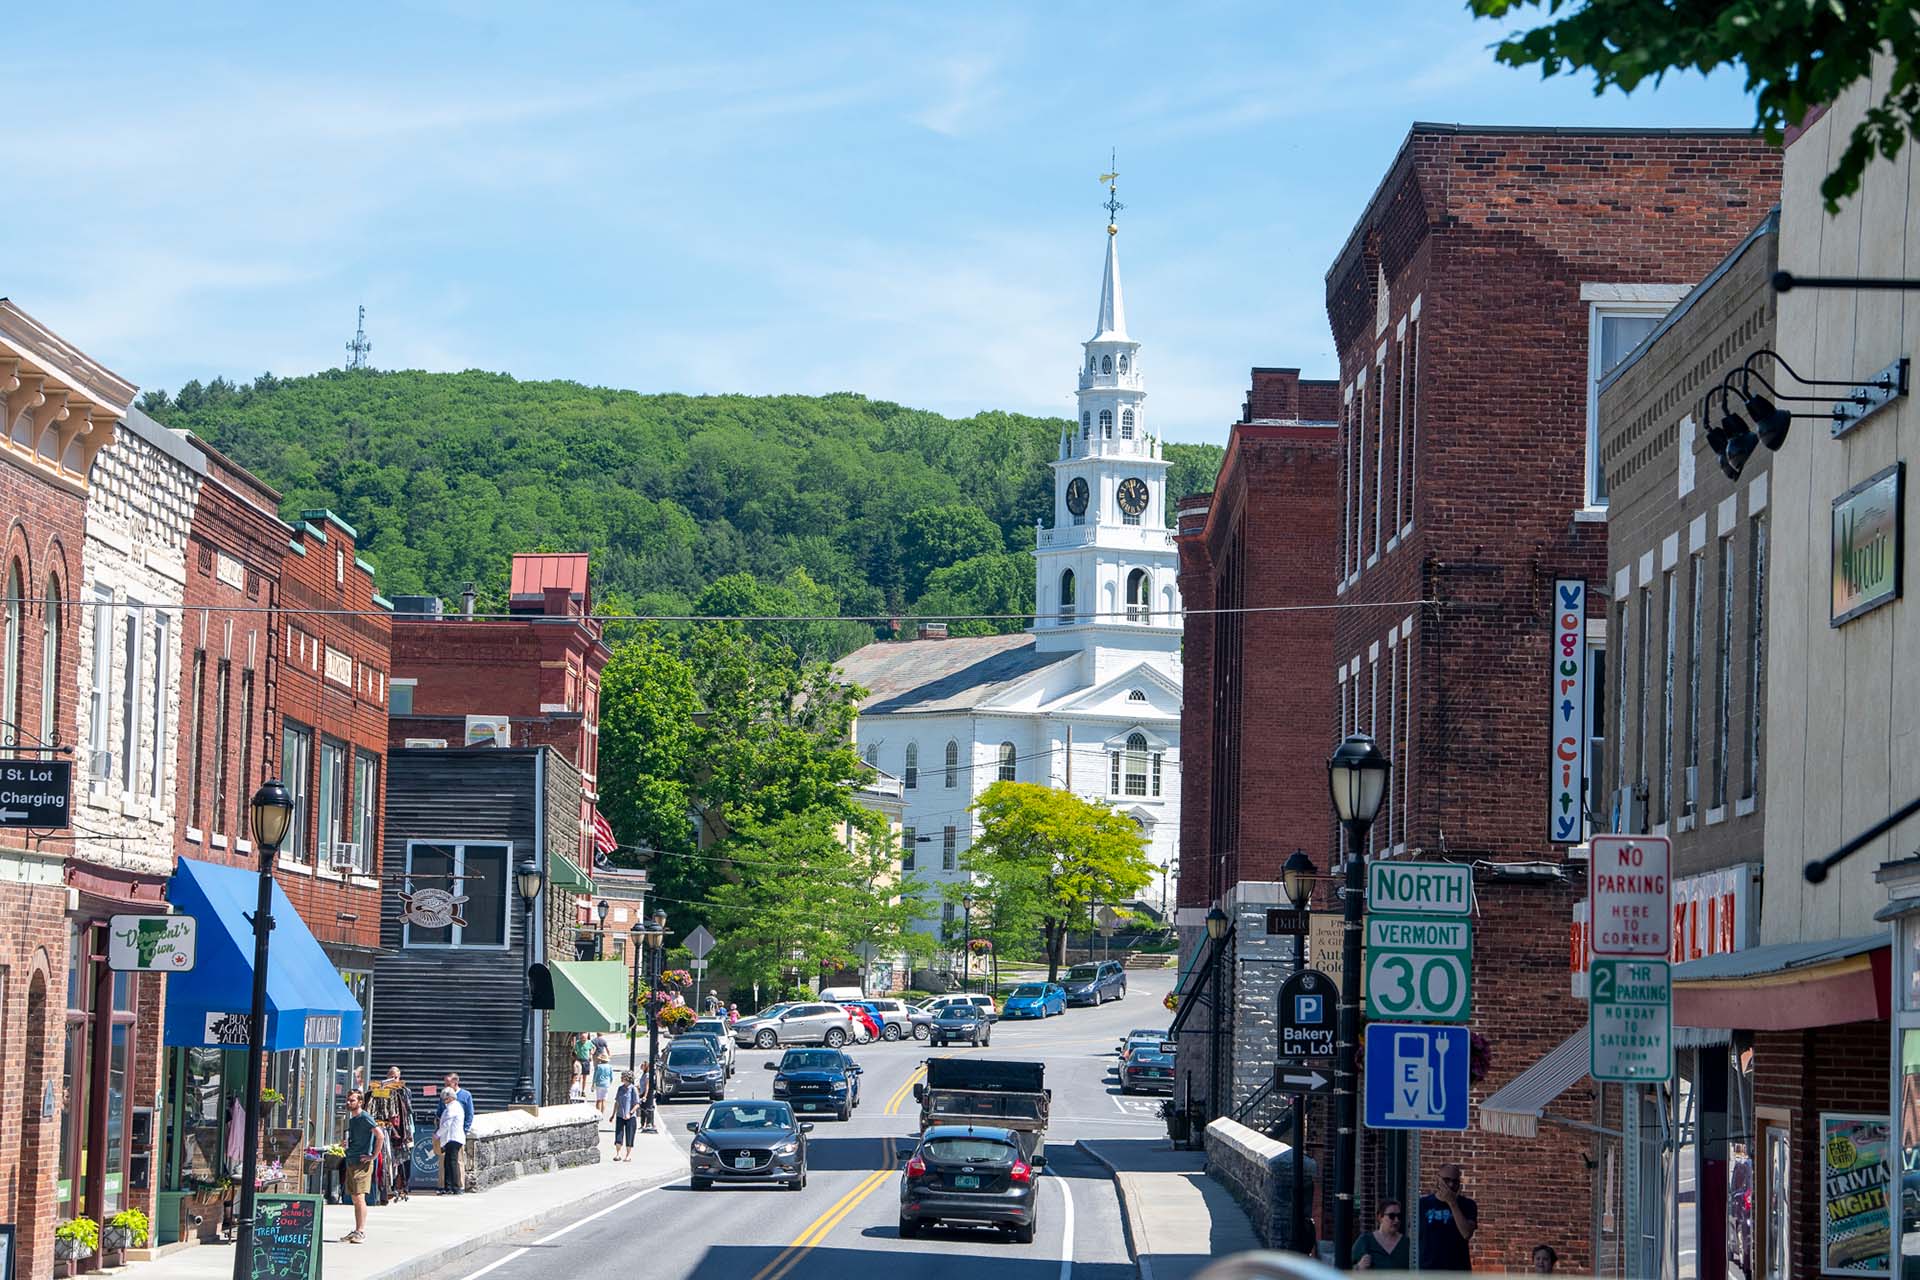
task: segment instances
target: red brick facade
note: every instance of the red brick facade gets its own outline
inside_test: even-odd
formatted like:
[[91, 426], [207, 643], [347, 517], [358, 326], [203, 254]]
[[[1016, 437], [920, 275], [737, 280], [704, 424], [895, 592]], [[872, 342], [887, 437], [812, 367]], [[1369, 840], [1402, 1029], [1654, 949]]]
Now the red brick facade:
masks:
[[[1572, 576], [1604, 589], [1605, 519], [1584, 511], [1592, 298], [1636, 296], [1628, 286], [1656, 286], [1659, 297], [1699, 280], [1743, 237], [1778, 195], [1779, 154], [1751, 134], [1469, 129], [1416, 125], [1328, 276], [1327, 303], [1342, 368], [1338, 593], [1333, 652], [1342, 729], [1370, 730], [1395, 762], [1391, 799], [1374, 827], [1373, 849], [1459, 862], [1564, 861], [1565, 848], [1548, 843], [1548, 658], [1552, 580]], [[1584, 893], [1584, 869], [1572, 864], [1561, 881], [1518, 885], [1479, 878], [1472, 1025], [1492, 1041], [1493, 1066], [1474, 1101], [1509, 1081], [1584, 1024], [1585, 1008], [1570, 998], [1564, 923]], [[1520, 1267], [1536, 1242], [1553, 1243], [1572, 1272], [1590, 1267], [1588, 1141], [1546, 1125], [1536, 1141], [1471, 1131], [1427, 1137], [1421, 1188], [1441, 1161], [1459, 1161], [1483, 1209], [1475, 1265]], [[1570, 1091], [1555, 1110], [1584, 1121], [1592, 1116], [1591, 1094]], [[1373, 1195], [1362, 1183], [1356, 1223], [1371, 1222]]]

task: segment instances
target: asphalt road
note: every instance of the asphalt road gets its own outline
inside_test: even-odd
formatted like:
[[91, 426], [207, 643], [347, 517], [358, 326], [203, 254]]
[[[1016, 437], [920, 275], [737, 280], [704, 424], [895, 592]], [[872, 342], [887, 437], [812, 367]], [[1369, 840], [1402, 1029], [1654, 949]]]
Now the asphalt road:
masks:
[[[985, 1264], [998, 1280], [1120, 1280], [1132, 1276], [1116, 1194], [1103, 1168], [1073, 1146], [1081, 1138], [1149, 1138], [1164, 1133], [1155, 1098], [1122, 1098], [1113, 1077], [1116, 1041], [1131, 1027], [1165, 1027], [1169, 1017], [1160, 1003], [1175, 975], [1171, 970], [1131, 974], [1127, 999], [1041, 1021], [999, 1022], [983, 1056], [1045, 1060], [1053, 1101], [1036, 1239], [1026, 1246], [985, 1230], [935, 1229], [910, 1242], [897, 1236], [900, 1169], [910, 1151], [918, 1115], [911, 1088], [931, 1051], [923, 1042], [875, 1043], [852, 1050], [864, 1069], [861, 1105], [847, 1124], [821, 1118], [810, 1136], [808, 1186], [800, 1193], [774, 1187], [727, 1187], [694, 1193], [685, 1178], [640, 1193], [577, 1220], [546, 1224], [527, 1239], [502, 1242], [449, 1265], [429, 1280], [542, 1280], [559, 1275], [600, 1275], [609, 1263], [643, 1266], [650, 1280], [700, 1276], [746, 1280], [865, 1280], [870, 1266], [909, 1267], [916, 1278], [975, 1276]], [[767, 1096], [772, 1076], [761, 1065], [777, 1055], [741, 1049], [730, 1097]], [[685, 1124], [703, 1114], [704, 1101], [661, 1106], [659, 1118], [682, 1148], [690, 1139]]]

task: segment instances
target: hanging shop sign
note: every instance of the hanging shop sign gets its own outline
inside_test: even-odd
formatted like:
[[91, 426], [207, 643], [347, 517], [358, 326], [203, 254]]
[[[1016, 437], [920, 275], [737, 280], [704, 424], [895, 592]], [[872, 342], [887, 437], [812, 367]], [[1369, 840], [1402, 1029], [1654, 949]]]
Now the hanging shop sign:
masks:
[[185, 972], [195, 967], [197, 920], [189, 915], [114, 915], [109, 918], [107, 958], [112, 971], [152, 972]]
[[1830, 626], [1837, 627], [1900, 596], [1902, 583], [1903, 531], [1902, 518], [1904, 463], [1897, 463], [1849, 490], [1832, 504]]
[[20, 827], [42, 829], [67, 829], [70, 825], [70, 804], [72, 785], [72, 765], [70, 761], [0, 759], [0, 827]]
[[439, 929], [466, 924], [458, 908], [469, 899], [467, 895], [456, 895], [444, 889], [430, 887], [400, 894], [402, 923], [423, 929]]
[[1822, 1113], [1820, 1117], [1820, 1270], [1826, 1275], [1890, 1277], [1892, 1226], [1891, 1198], [1890, 1121], [1886, 1115]]
[[1586, 685], [1586, 588], [1583, 580], [1556, 580], [1553, 591], [1553, 639], [1550, 657], [1550, 781], [1548, 827], [1550, 842], [1558, 844], [1578, 844], [1584, 839], [1587, 776]]

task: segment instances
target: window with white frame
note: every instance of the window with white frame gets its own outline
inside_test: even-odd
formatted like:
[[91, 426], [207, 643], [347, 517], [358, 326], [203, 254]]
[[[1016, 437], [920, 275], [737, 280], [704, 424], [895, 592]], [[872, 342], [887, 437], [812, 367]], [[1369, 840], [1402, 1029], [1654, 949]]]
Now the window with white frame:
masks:
[[1011, 782], [1016, 781], [1017, 771], [1017, 757], [1015, 745], [1010, 742], [1002, 742], [998, 750], [998, 781]]
[[943, 831], [942, 844], [942, 870], [947, 871], [957, 870], [957, 829], [953, 826], [946, 826]]
[[58, 576], [49, 574], [42, 622], [41, 683], [42, 689], [39, 737], [43, 759], [51, 759], [58, 736], [58, 695], [61, 684], [60, 667], [64, 602]]
[[1598, 390], [1601, 382], [1659, 323], [1670, 307], [1669, 303], [1607, 302], [1590, 305], [1589, 360], [1585, 500], [1588, 507], [1602, 507], [1608, 504], [1607, 482], [1599, 451]]
[[1146, 623], [1151, 621], [1151, 577], [1145, 569], [1136, 568], [1129, 573], [1127, 584], [1126, 617], [1129, 622]]
[[1677, 635], [1679, 627], [1678, 580], [1675, 571], [1668, 570], [1663, 573], [1663, 586], [1665, 599], [1663, 644], [1661, 728], [1661, 774], [1658, 796], [1657, 822], [1664, 824], [1670, 820], [1672, 813], [1671, 792], [1673, 788], [1675, 755], [1675, 702]]
[[1373, 558], [1377, 558], [1384, 550], [1383, 528], [1384, 518], [1384, 471], [1388, 456], [1385, 449], [1387, 434], [1386, 414], [1389, 399], [1384, 356], [1375, 366], [1375, 378], [1378, 388], [1376, 395], [1375, 454], [1375, 484], [1373, 496], [1373, 527], [1372, 536]]
[[960, 749], [956, 740], [951, 740], [946, 744], [944, 766], [944, 786], [949, 789], [955, 788], [958, 784]]
[[867, 765], [877, 768], [879, 759], [879, 749], [877, 745], [870, 745], [864, 750], [863, 759]]
[[402, 945], [409, 948], [502, 948], [508, 944], [508, 911], [513, 860], [511, 843], [443, 843], [408, 841], [405, 875], [406, 891], [410, 895], [426, 889], [443, 889], [464, 900], [457, 922], [436, 929], [403, 922]]
[[112, 672], [113, 610], [111, 593], [96, 587], [92, 592], [93, 649], [89, 698], [89, 774], [96, 784], [104, 786], [115, 773], [111, 745], [110, 721]]
[[1763, 731], [1762, 706], [1764, 690], [1768, 531], [1766, 517], [1762, 514], [1751, 518], [1749, 547], [1750, 601], [1748, 615], [1748, 665], [1745, 756], [1742, 799], [1754, 799], [1759, 791]]
[[376, 756], [364, 751], [355, 751], [353, 786], [353, 836], [356, 846], [353, 870], [363, 876], [371, 876], [374, 871], [379, 762]]
[[119, 772], [122, 792], [134, 793], [140, 774], [139, 762], [143, 746], [142, 736], [143, 640], [145, 609], [130, 598], [123, 612], [124, 648], [121, 673], [122, 755]]
[[282, 846], [282, 854], [296, 861], [305, 861], [307, 857], [306, 835], [309, 828], [311, 803], [311, 767], [312, 735], [310, 730], [289, 721], [283, 724], [281, 751], [281, 775], [293, 805], [292, 819]]
[[905, 748], [904, 755], [903, 782], [904, 789], [916, 789], [918, 777], [918, 750], [917, 743], [908, 743]]
[[346, 839], [344, 806], [347, 782], [346, 770], [347, 756], [344, 744], [322, 737], [319, 749], [319, 779], [317, 795], [318, 849], [321, 866], [335, 866], [337, 861], [336, 844]]
[[915, 829], [911, 826], [905, 826], [902, 830], [902, 837], [901, 868], [903, 872], [913, 872], [916, 867], [916, 843], [917, 835]]
[[1111, 439], [1113, 434], [1113, 415], [1111, 410], [1102, 409], [1099, 414], [1100, 433], [1103, 439]]
[[1404, 478], [1404, 504], [1401, 529], [1403, 536], [1411, 532], [1414, 522], [1414, 501], [1418, 461], [1419, 404], [1420, 322], [1417, 315], [1409, 319], [1407, 336], [1402, 358], [1406, 405], [1405, 419], [1406, 453], [1400, 473]]
[[240, 729], [239, 784], [235, 790], [236, 822], [235, 830], [244, 837], [250, 830], [250, 803], [252, 792], [252, 770], [254, 743], [254, 670], [249, 666], [242, 673], [240, 683], [238, 723]]
[[1608, 680], [1607, 641], [1590, 633], [1587, 649], [1587, 672], [1584, 714], [1588, 737], [1586, 818], [1583, 822], [1583, 838], [1590, 838], [1595, 830], [1594, 816], [1606, 813], [1606, 802], [1604, 793], [1608, 742], [1606, 722]]
[[1354, 491], [1353, 571], [1357, 574], [1362, 567], [1366, 554], [1366, 522], [1364, 512], [1368, 490], [1367, 471], [1367, 450], [1369, 430], [1369, 405], [1367, 384], [1363, 381], [1357, 394], [1356, 435], [1356, 479]]
[[1648, 792], [1651, 762], [1648, 757], [1648, 690], [1653, 657], [1651, 644], [1654, 616], [1653, 592], [1650, 585], [1644, 585], [1640, 591], [1638, 668], [1636, 686], [1636, 736], [1637, 784], [1640, 795]]
[[9, 563], [5, 585], [3, 632], [0, 632], [0, 747], [14, 747], [20, 740], [19, 722], [21, 690], [23, 686], [24, 640], [26, 619], [25, 581], [18, 559]]
[[[1400, 704], [1399, 700], [1400, 680], [1400, 656], [1398, 643], [1389, 643], [1387, 653], [1389, 679], [1388, 696], [1389, 718], [1388, 733], [1383, 746], [1390, 760], [1399, 761], [1395, 754], [1399, 733]], [[1390, 774], [1389, 783], [1383, 798], [1384, 828], [1384, 848], [1390, 852], [1397, 847], [1396, 836], [1397, 807], [1393, 803]]]
[[212, 815], [212, 832], [223, 835], [230, 794], [230, 762], [228, 749], [230, 736], [231, 662], [223, 658], [217, 663], [214, 687], [214, 745]]
[[1148, 743], [1143, 733], [1135, 732], [1127, 737], [1122, 763], [1122, 793], [1128, 796], [1143, 797], [1148, 794], [1150, 764]]
[[1134, 410], [1130, 408], [1122, 409], [1121, 418], [1121, 438], [1130, 440], [1134, 437], [1135, 417]]

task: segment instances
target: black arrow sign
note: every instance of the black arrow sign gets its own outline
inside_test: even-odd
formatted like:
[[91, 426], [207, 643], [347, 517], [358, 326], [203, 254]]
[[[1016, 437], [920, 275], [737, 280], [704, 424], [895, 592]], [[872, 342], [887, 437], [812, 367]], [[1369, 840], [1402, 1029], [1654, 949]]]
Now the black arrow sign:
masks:
[[1283, 1092], [1302, 1094], [1314, 1094], [1328, 1091], [1332, 1084], [1332, 1076], [1316, 1070], [1304, 1069], [1299, 1070], [1281, 1069], [1276, 1074], [1276, 1088]]

